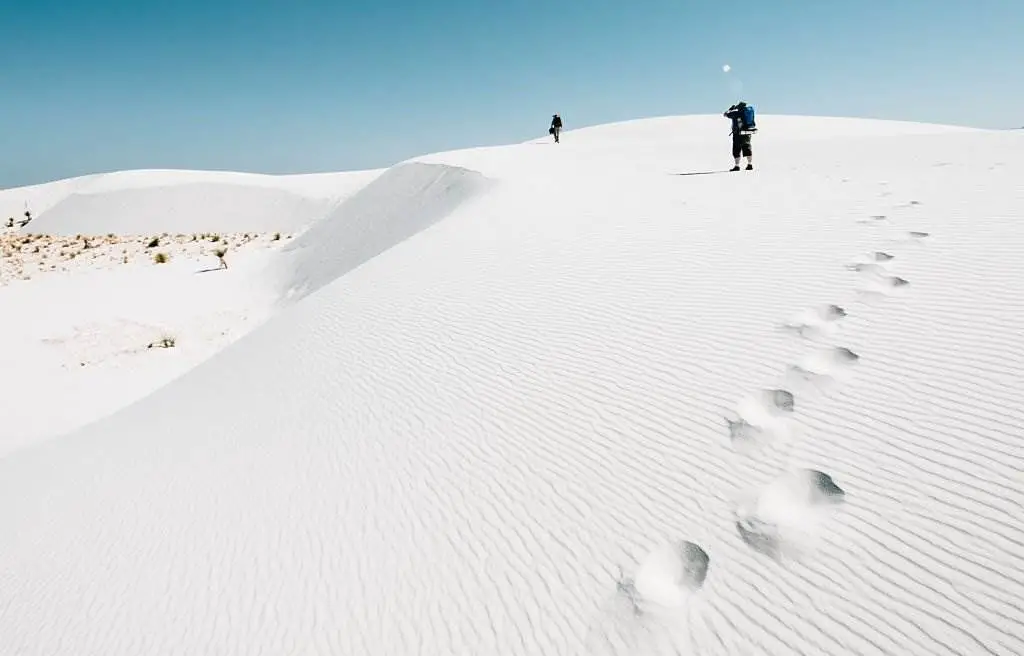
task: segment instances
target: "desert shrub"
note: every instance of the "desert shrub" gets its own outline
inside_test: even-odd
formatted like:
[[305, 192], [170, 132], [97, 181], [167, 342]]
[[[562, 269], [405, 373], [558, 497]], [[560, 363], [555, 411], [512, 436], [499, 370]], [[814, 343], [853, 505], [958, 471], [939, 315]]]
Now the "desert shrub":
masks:
[[163, 264], [169, 262], [169, 257], [166, 253], [160, 252], [155, 254], [153, 259], [156, 264]]
[[160, 238], [158, 237], [153, 237], [149, 243], [148, 242], [147, 248], [154, 248], [159, 246], [160, 244]]

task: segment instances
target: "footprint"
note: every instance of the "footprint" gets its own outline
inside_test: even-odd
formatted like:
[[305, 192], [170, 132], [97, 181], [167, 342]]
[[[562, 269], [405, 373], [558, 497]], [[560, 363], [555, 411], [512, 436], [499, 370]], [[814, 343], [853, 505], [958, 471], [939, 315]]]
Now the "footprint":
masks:
[[930, 232], [916, 230], [912, 231], [902, 230], [894, 230], [885, 238], [885, 243], [894, 248], [923, 247], [935, 237]]
[[898, 276], [875, 272], [867, 276], [865, 280], [858, 289], [859, 293], [870, 296], [889, 296], [899, 292], [903, 288], [911, 284], [905, 279]]
[[650, 552], [638, 568], [634, 582], [634, 587], [642, 611], [647, 612], [652, 604], [662, 608], [678, 608], [703, 586], [709, 570], [710, 558], [706, 551], [695, 543], [682, 540], [667, 543]]
[[883, 274], [888, 272], [888, 263], [895, 259], [895, 256], [885, 251], [875, 251], [868, 254], [861, 256], [846, 266], [848, 270], [867, 273], [872, 273]]
[[862, 224], [876, 224], [885, 221], [887, 221], [889, 217], [887, 215], [883, 215], [873, 215], [865, 219], [861, 219], [856, 222]]
[[837, 323], [848, 315], [843, 307], [833, 304], [807, 309], [798, 314], [781, 326], [785, 330], [793, 332], [803, 337], [811, 339], [826, 337], [834, 333], [838, 328]]
[[856, 271], [862, 275], [863, 282], [859, 289], [862, 293], [887, 295], [899, 288], [904, 287], [910, 283], [904, 278], [890, 274], [887, 260], [879, 260], [873, 256], [874, 261], [854, 263], [846, 266], [848, 269]]
[[787, 390], [771, 388], [746, 397], [738, 403], [734, 416], [727, 416], [725, 419], [732, 445], [740, 452], [749, 453], [779, 438], [789, 437], [791, 430], [788, 416], [795, 411], [795, 396]]
[[859, 362], [860, 356], [848, 348], [842, 347], [832, 347], [814, 352], [803, 357], [800, 362], [789, 367], [787, 373], [792, 381], [819, 384], [828, 384], [837, 380], [844, 376], [851, 366]]
[[877, 262], [857, 262], [847, 265], [847, 269], [858, 272], [873, 274], [883, 274], [888, 271], [887, 267], [881, 264]]
[[627, 578], [620, 569], [615, 592], [591, 624], [586, 637], [587, 654], [618, 655], [645, 653], [686, 653], [690, 640], [687, 603], [702, 587], [709, 571], [710, 557], [702, 547], [685, 539], [665, 543], [648, 553], [637, 569], [635, 578]]
[[736, 529], [744, 542], [757, 552], [779, 562], [800, 561], [812, 553], [820, 543], [823, 530], [828, 520], [846, 502], [846, 494], [827, 473], [811, 469], [800, 469], [784, 474], [739, 504], [734, 511]]

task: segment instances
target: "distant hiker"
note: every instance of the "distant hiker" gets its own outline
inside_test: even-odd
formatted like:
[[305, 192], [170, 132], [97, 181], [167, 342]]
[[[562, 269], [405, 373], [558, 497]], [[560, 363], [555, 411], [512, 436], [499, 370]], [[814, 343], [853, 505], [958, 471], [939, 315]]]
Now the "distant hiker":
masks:
[[560, 142], [560, 132], [562, 128], [562, 120], [556, 112], [552, 117], [551, 125], [549, 129], [549, 134], [553, 135], [555, 144]]
[[755, 120], [754, 108], [742, 101], [729, 108], [723, 115], [732, 121], [732, 154], [736, 165], [730, 171], [739, 171], [741, 156], [747, 159], [746, 170], [753, 171], [751, 137], [757, 130]]

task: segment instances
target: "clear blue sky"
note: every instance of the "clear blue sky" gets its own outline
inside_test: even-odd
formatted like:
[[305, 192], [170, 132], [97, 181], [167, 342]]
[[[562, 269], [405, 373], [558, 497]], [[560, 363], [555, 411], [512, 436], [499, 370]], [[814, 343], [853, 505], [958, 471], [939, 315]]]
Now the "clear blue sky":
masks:
[[88, 173], [131, 168], [224, 169], [278, 173], [375, 168], [430, 151], [525, 140], [545, 133], [551, 113], [560, 111], [568, 128], [653, 115], [721, 112], [735, 99], [720, 66], [730, 63], [759, 112], [879, 117], [997, 127], [1024, 126], [1024, 0], [749, 0], [729, 3], [718, 0], [588, 0], [553, 2], [525, 0], [16, 0], [0, 3], [0, 188]]

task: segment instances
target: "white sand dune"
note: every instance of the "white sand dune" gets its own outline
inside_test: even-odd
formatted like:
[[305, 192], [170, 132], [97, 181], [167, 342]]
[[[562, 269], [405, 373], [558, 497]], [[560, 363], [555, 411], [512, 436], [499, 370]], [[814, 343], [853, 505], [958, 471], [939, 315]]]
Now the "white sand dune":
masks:
[[[41, 209], [23, 230], [0, 232], [0, 398], [4, 399], [4, 421], [0, 426], [0, 454], [81, 427], [142, 397], [198, 364], [275, 313], [281, 296], [265, 273], [274, 255], [298, 232], [313, 224], [381, 173], [377, 171], [286, 176], [271, 176], [224, 172], [145, 170], [96, 175], [0, 192], [0, 204], [19, 220], [22, 204]], [[213, 252], [226, 247], [231, 269], [213, 272], [219, 264]], [[175, 348], [154, 350], [146, 347], [166, 336], [175, 339]], [[169, 263], [158, 265], [152, 260], [158, 253], [169, 257]], [[147, 248], [155, 237], [160, 245]], [[56, 398], [61, 409], [52, 410]]]
[[[145, 248], [151, 238], [89, 237], [82, 240], [38, 237], [21, 248], [20, 259], [6, 257], [0, 275], [19, 263], [25, 276], [6, 285], [3, 274], [0, 278], [0, 384], [4, 421], [0, 423], [0, 454], [83, 426], [134, 402], [209, 357], [273, 314], [279, 298], [270, 286], [260, 283], [267, 264], [288, 238], [276, 242], [271, 234], [248, 239], [241, 235], [225, 234], [217, 243], [185, 237], [163, 239], [157, 248]], [[230, 269], [220, 271], [213, 250], [227, 246]], [[150, 348], [167, 337], [174, 341], [174, 348]], [[154, 262], [157, 252], [170, 259], [166, 264]]]
[[281, 290], [289, 299], [298, 300], [439, 221], [472, 198], [487, 189], [489, 181], [477, 172], [453, 166], [409, 162], [395, 166], [350, 197], [322, 221], [285, 248], [286, 256], [276, 264]]
[[340, 202], [379, 175], [383, 171], [277, 176], [217, 171], [139, 170], [86, 176], [29, 187], [0, 191], [0, 217], [22, 218], [27, 207], [35, 218], [25, 229], [30, 232], [67, 235], [82, 234], [136, 234], [168, 232], [175, 233], [207, 231], [242, 232], [250, 231], [299, 230], [319, 220]]
[[[1024, 134], [829, 119], [765, 117], [756, 141], [758, 172], [711, 174], [731, 164], [726, 136], [704, 138], [705, 129], [728, 132], [723, 120], [665, 119], [567, 132], [560, 146], [542, 142], [429, 156], [386, 174], [400, 191], [369, 187], [308, 233], [309, 243], [281, 256], [296, 267], [286, 284], [307, 296], [156, 393], [83, 430], [0, 456], [0, 654], [335, 654], [1024, 654], [1024, 446], [1024, 352], [1021, 348]], [[448, 199], [430, 181], [451, 184]]]

